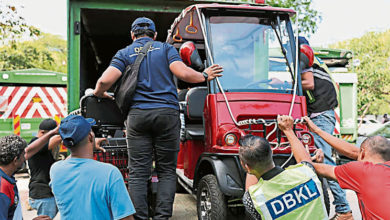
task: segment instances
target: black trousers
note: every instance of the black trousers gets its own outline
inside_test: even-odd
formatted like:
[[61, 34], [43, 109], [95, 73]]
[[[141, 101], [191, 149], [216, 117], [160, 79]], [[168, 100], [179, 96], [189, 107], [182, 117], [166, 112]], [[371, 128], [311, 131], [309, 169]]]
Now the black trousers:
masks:
[[130, 170], [129, 177], [129, 190], [131, 198], [136, 210], [135, 219], [148, 219], [148, 212], [147, 193], [148, 181], [151, 175], [151, 171], [153, 160], [153, 153], [155, 153], [155, 169], [158, 175], [157, 192], [155, 215], [154, 219], [169, 219], [172, 215], [173, 202], [176, 190], [176, 172], [177, 156], [179, 149], [179, 144], [180, 124], [179, 111], [168, 108], [162, 108], [160, 109], [131, 109], [127, 118], [127, 143], [129, 155], [129, 166]]

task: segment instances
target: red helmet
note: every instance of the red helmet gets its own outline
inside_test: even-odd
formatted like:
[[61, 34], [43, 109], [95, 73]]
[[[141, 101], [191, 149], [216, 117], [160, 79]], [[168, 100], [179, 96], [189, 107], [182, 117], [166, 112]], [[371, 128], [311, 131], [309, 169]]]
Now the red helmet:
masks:
[[300, 64], [302, 69], [306, 69], [312, 67], [312, 66], [314, 62], [314, 53], [311, 47], [307, 44], [301, 44], [300, 47]]
[[192, 41], [188, 41], [184, 43], [183, 43], [179, 51], [180, 56], [185, 64], [190, 67], [198, 71], [202, 71], [204, 70], [204, 66], [197, 50], [194, 43]]

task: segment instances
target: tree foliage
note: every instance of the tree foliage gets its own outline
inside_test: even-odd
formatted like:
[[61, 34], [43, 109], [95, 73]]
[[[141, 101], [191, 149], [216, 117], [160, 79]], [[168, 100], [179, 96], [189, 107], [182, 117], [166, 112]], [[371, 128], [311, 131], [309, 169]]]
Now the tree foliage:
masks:
[[2, 45], [9, 44], [14, 46], [15, 42], [25, 36], [38, 36], [40, 33], [39, 29], [29, 25], [27, 25], [23, 17], [19, 13], [19, 8], [13, 5], [5, 4], [0, 0], [0, 44]]
[[[311, 0], [267, 0], [266, 3], [272, 6], [279, 7], [287, 8], [291, 8], [295, 10], [298, 14], [299, 30], [299, 32], [309, 36], [310, 34], [314, 34], [315, 33], [317, 29], [317, 25], [321, 22], [322, 18], [320, 14], [317, 10], [313, 9]], [[295, 22], [295, 20], [297, 16], [295, 16], [291, 19]]]
[[356, 67], [352, 67], [352, 71], [358, 74], [358, 114], [379, 114], [388, 113], [389, 110], [390, 98], [390, 30], [387, 31], [379, 33], [377, 32], [370, 32], [359, 38], [343, 41], [333, 45], [330, 47], [348, 49], [354, 51], [354, 59], [360, 59], [360, 65]]
[[43, 34], [36, 39], [30, 41], [16, 42], [14, 46], [6, 45], [0, 48], [0, 71], [9, 70], [23, 69], [34, 68], [38, 68], [60, 72], [67, 72], [67, 46], [66, 41], [59, 36], [48, 34]]

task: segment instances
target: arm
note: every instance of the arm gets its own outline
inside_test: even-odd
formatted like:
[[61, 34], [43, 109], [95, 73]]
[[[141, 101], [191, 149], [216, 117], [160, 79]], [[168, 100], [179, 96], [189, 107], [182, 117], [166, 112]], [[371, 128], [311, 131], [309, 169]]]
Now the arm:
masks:
[[330, 165], [318, 163], [313, 163], [311, 160], [310, 154], [307, 152], [303, 145], [296, 136], [292, 129], [293, 124], [293, 120], [291, 116], [279, 116], [278, 119], [278, 124], [279, 128], [283, 131], [290, 143], [292, 150], [294, 156], [298, 164], [302, 161], [306, 161], [310, 163], [315, 167], [316, 173], [327, 178], [329, 178], [337, 181], [334, 171], [334, 167]]
[[301, 74], [301, 78], [302, 88], [304, 90], [314, 90], [315, 86], [314, 83], [314, 79], [313, 72], [309, 71], [307, 72], [305, 72]]
[[44, 135], [33, 142], [25, 148], [25, 159], [27, 160], [29, 159], [38, 152], [48, 143], [50, 138], [55, 135], [58, 134], [59, 126], [58, 127], [48, 132]]
[[108, 140], [105, 138], [95, 138], [95, 149], [100, 151], [102, 152], [106, 152], [106, 150], [102, 147], [100, 146], [104, 143], [102, 142], [106, 142]]
[[4, 188], [0, 188], [0, 207], [3, 207], [1, 208], [0, 209], [0, 219], [8, 219], [8, 208], [2, 208], [5, 207], [9, 207], [11, 202], [10, 197], [9, 199], [10, 193], [10, 191], [5, 188], [7, 187], [2, 187]]
[[319, 163], [312, 163], [315, 169], [317, 174], [322, 176], [328, 179], [332, 180], [337, 181], [337, 179], [335, 173], [335, 167], [331, 165]]
[[[202, 73], [196, 71], [186, 65], [181, 61], [173, 61], [169, 66], [170, 69], [173, 74], [178, 78], [186, 82], [193, 83], [200, 83], [205, 81], [205, 79]], [[217, 77], [223, 76], [220, 74], [223, 70], [224, 69], [222, 67], [216, 64], [213, 65], [205, 69], [205, 72], [209, 75], [208, 80], [210, 81]]]
[[290, 144], [294, 157], [295, 158], [297, 163], [299, 163], [302, 161], [306, 161], [310, 163], [312, 163], [310, 155], [306, 150], [302, 143], [301, 142], [297, 137], [294, 132], [292, 128], [294, 122], [292, 117], [290, 116], [278, 116], [277, 120], [279, 128], [281, 129], [286, 136]]
[[49, 141], [48, 148], [50, 150], [54, 149], [56, 147], [60, 144], [62, 140], [60, 136], [61, 135], [55, 135], [51, 137]]
[[356, 146], [336, 137], [324, 131], [319, 128], [313, 123], [309, 117], [303, 117], [306, 122], [308, 126], [311, 131], [317, 134], [330, 145], [341, 154], [355, 160], [358, 158], [359, 150]]
[[242, 199], [245, 209], [249, 215], [250, 218], [247, 219], [251, 219], [256, 220], [260, 220], [262, 219], [260, 214], [259, 214], [254, 206], [253, 201], [248, 191], [246, 191]]
[[122, 72], [118, 69], [112, 66], [109, 66], [103, 73], [101, 77], [98, 79], [94, 92], [92, 93], [96, 96], [104, 98], [113, 98], [107, 94], [106, 91], [111, 88], [112, 85], [119, 79], [122, 74]]

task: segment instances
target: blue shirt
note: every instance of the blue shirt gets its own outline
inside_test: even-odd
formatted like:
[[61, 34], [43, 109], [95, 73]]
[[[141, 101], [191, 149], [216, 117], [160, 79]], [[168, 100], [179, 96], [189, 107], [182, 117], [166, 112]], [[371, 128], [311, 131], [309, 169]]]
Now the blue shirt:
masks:
[[[175, 61], [182, 61], [177, 51], [173, 46], [166, 43], [155, 41], [152, 45], [140, 66], [138, 78], [138, 81], [131, 108], [148, 109], [163, 108], [167, 107], [179, 110], [176, 86], [174, 82], [173, 75], [169, 68], [170, 64]], [[118, 69], [123, 73], [126, 67], [130, 64], [134, 63], [138, 53], [147, 42], [153, 40], [147, 36], [136, 40], [130, 45], [123, 49], [119, 50], [112, 60], [110, 65]]]
[[50, 171], [51, 182], [50, 183], [62, 220], [73, 219], [93, 219], [95, 220], [120, 219], [136, 213], [128, 193], [122, 176], [119, 170], [111, 164], [103, 163], [91, 159], [75, 158], [70, 158], [66, 160], [57, 162], [52, 167]]

